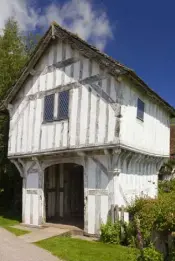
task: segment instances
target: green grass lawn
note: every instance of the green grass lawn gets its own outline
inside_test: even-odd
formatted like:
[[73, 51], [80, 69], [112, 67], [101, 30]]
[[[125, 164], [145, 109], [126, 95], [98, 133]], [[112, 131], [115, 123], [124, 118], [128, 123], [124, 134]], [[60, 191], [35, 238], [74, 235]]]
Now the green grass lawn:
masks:
[[56, 237], [38, 242], [35, 244], [49, 251], [54, 255], [64, 260], [69, 261], [128, 261], [135, 261], [137, 258], [138, 253], [136, 249], [121, 246], [117, 245], [112, 245], [104, 244], [100, 242], [91, 242], [79, 239], [75, 239], [67, 237]]
[[20, 221], [19, 220], [17, 217], [15, 217], [3, 214], [0, 214], [0, 227], [4, 227], [11, 226], [19, 224]]
[[1, 212], [0, 217], [0, 227], [2, 227], [6, 229], [10, 232], [16, 235], [17, 236], [23, 235], [29, 233], [31, 232], [29, 231], [23, 230], [12, 227], [14, 225], [16, 225], [20, 223], [20, 221], [19, 217], [18, 217], [4, 213], [2, 214]]
[[20, 236], [30, 233], [30, 231], [18, 229], [19, 228], [10, 227], [6, 226], [8, 227], [5, 227], [5, 229], [14, 234], [17, 236]]

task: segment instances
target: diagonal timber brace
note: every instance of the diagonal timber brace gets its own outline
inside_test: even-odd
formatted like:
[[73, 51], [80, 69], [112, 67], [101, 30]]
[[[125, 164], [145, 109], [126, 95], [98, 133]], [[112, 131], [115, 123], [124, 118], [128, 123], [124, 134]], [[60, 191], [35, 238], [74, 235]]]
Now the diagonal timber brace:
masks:
[[99, 166], [102, 171], [108, 176], [108, 170], [99, 160], [94, 157], [90, 157], [94, 162], [95, 164]]
[[79, 61], [81, 59], [78, 57], [72, 57], [67, 59], [66, 59], [58, 62], [54, 64], [48, 66], [43, 70], [45, 71], [37, 71], [33, 69], [30, 70], [30, 74], [33, 76], [36, 76], [41, 74], [43, 75], [49, 73], [47, 72], [51, 72], [55, 69], [54, 68], [60, 69], [71, 65]]

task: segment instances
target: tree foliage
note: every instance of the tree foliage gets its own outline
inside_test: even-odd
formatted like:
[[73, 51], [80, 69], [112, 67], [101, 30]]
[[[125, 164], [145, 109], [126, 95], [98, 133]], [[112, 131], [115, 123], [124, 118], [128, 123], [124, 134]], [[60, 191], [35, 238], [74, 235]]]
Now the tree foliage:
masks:
[[26, 62], [28, 58], [28, 54], [26, 51], [26, 47], [23, 40], [23, 37], [20, 32], [17, 22], [13, 19], [9, 19], [6, 23], [5, 27], [3, 31], [3, 35], [0, 38], [0, 58], [1, 56], [0, 63], [0, 95], [1, 99], [4, 98], [7, 92], [12, 86], [17, 78], [21, 69], [24, 65]]
[[[27, 37], [22, 34], [16, 21], [11, 17], [6, 23], [1, 36], [0, 34], [0, 101], [3, 101], [17, 79], [22, 69], [29, 58], [29, 56], [34, 47], [33, 41], [34, 37], [31, 38], [31, 35]], [[0, 198], [1, 202], [0, 203], [5, 201], [6, 206], [7, 204], [7, 198], [10, 200], [15, 200], [15, 197], [18, 197], [17, 189], [21, 189], [21, 180], [19, 174], [14, 166], [10, 162], [7, 158], [8, 143], [9, 123], [9, 118], [8, 111], [0, 111]]]

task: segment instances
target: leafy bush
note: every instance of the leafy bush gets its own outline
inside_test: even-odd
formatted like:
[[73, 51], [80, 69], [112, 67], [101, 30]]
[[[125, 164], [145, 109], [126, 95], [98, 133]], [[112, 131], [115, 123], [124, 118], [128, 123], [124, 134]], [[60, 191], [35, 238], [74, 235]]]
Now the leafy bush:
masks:
[[102, 224], [101, 227], [101, 231], [100, 240], [105, 243], [116, 244], [120, 244], [120, 240], [121, 226], [120, 222], [115, 222], [114, 224], [110, 221], [112, 220], [108, 220], [106, 224]]
[[[144, 243], [145, 246], [147, 246], [150, 244], [151, 240], [152, 231], [155, 223], [156, 215], [156, 208], [157, 200], [148, 198], [139, 198], [141, 199], [136, 199], [136, 200], [128, 209], [128, 210], [132, 216], [136, 218], [137, 217], [140, 221], [140, 228]], [[131, 221], [133, 228], [135, 224], [134, 218], [133, 221]]]
[[124, 239], [121, 243], [126, 246], [129, 246], [135, 248], [137, 247], [137, 243], [136, 234], [137, 234], [135, 224], [134, 222], [129, 222], [129, 224], [125, 224], [124, 227]]
[[141, 198], [136, 200], [128, 209], [128, 210], [135, 218], [136, 216], [139, 218], [141, 226], [140, 228], [144, 241], [144, 246], [148, 246], [151, 241], [152, 233], [153, 231], [162, 232], [167, 234], [170, 232], [175, 230], [175, 211], [174, 213], [175, 205], [175, 191], [171, 189], [171, 192], [164, 192], [160, 193], [158, 198], [157, 199], [145, 198]]
[[172, 250], [169, 256], [168, 261], [175, 261], [175, 250]]
[[154, 247], [151, 246], [151, 247], [144, 248], [143, 250], [143, 254], [142, 254], [138, 257], [138, 261], [163, 261], [163, 256], [160, 252], [156, 251]]

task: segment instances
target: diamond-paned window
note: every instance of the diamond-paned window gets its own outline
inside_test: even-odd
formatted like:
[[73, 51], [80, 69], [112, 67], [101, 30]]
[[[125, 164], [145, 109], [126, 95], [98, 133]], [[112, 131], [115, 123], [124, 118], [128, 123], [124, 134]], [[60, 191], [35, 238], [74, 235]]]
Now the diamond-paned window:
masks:
[[58, 96], [58, 120], [63, 120], [68, 118], [69, 106], [69, 91], [62, 91], [64, 92], [60, 92]]
[[50, 94], [52, 95], [45, 96], [44, 101], [44, 120], [45, 122], [49, 122], [54, 120], [54, 99], [55, 95], [54, 94]]
[[144, 121], [144, 114], [145, 106], [144, 102], [140, 99], [138, 97], [137, 106], [137, 118], [141, 120], [142, 121]]

